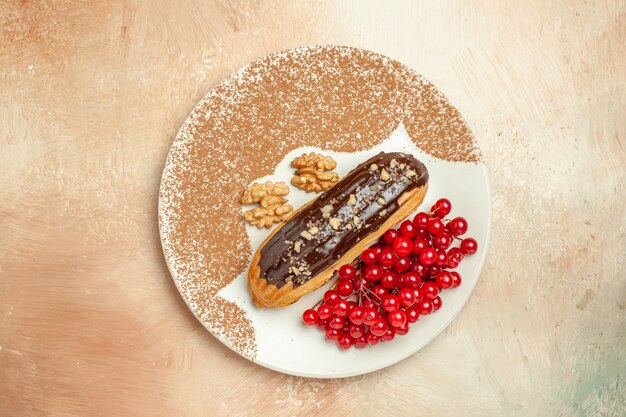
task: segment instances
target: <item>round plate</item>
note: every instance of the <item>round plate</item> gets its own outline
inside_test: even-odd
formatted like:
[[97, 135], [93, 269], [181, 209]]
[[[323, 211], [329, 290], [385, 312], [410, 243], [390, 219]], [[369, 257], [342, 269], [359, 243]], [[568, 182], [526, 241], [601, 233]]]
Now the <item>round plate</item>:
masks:
[[[459, 113], [433, 85], [405, 66], [384, 56], [355, 48], [335, 46], [320, 46], [282, 51], [252, 63], [233, 74], [209, 92], [195, 108], [180, 130], [168, 156], [162, 179], [159, 200], [159, 226], [165, 258], [176, 285], [188, 306], [201, 323], [228, 347], [256, 363], [284, 373], [310, 377], [346, 377], [370, 372], [393, 364], [419, 350], [448, 326], [468, 299], [476, 283], [486, 257], [491, 219], [488, 181], [474, 137]], [[241, 193], [254, 182], [269, 180], [289, 182], [294, 173], [289, 162], [304, 152], [315, 151], [330, 155], [337, 161], [337, 173], [344, 175], [361, 162], [382, 150], [412, 153], [426, 165], [430, 175], [429, 190], [421, 208], [426, 210], [440, 197], [450, 198], [454, 207], [450, 216], [460, 215], [468, 219], [470, 235], [478, 241], [479, 252], [465, 258], [457, 270], [464, 279], [461, 287], [443, 292], [443, 308], [412, 325], [409, 334], [365, 349], [339, 350], [336, 345], [325, 340], [323, 332], [304, 326], [301, 320], [302, 312], [316, 303], [330, 284], [307, 295], [293, 305], [277, 309], [259, 309], [252, 303], [247, 284], [247, 267], [255, 251], [271, 230], [246, 226], [242, 220], [243, 207], [238, 202]], [[288, 200], [296, 209], [317, 195], [292, 188]]]

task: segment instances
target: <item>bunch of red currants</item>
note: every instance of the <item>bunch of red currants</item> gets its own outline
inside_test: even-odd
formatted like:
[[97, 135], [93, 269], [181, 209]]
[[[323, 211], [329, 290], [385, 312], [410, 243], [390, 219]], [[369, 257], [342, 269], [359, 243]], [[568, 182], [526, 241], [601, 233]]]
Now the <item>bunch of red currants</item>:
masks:
[[[316, 308], [307, 309], [302, 316], [305, 323], [325, 331], [327, 339], [337, 342], [340, 348], [347, 349], [353, 346], [361, 348], [384, 341], [390, 341], [397, 335], [405, 335], [409, 330], [409, 325], [416, 322], [421, 315], [427, 315], [441, 308], [442, 302], [439, 291], [458, 287], [461, 283], [461, 275], [454, 270], [465, 256], [475, 254], [479, 246], [472, 237], [459, 238], [467, 232], [468, 224], [462, 216], [450, 220], [446, 218], [452, 208], [449, 199], [441, 198], [431, 208], [431, 212], [419, 212], [413, 220], [405, 220], [398, 229], [386, 230], [378, 243], [363, 251], [355, 266], [348, 264], [339, 267], [339, 278], [334, 289], [327, 290]], [[459, 246], [453, 246], [454, 241], [460, 242]]]

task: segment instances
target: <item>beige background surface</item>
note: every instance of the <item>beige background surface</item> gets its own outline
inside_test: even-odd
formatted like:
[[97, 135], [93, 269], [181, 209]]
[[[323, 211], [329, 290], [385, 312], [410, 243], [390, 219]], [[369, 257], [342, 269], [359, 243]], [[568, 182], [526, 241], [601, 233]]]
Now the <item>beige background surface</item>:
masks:
[[[498, 1], [332, 2], [74, 1], [38, 2], [0, 0], [0, 416], [284, 416], [317, 414], [327, 416], [623, 416], [625, 400], [623, 381], [626, 370], [626, 204], [625, 185], [626, 89], [626, 4], [622, 1]], [[175, 132], [198, 100], [220, 79], [251, 60], [280, 49], [322, 43], [348, 44], [386, 54], [411, 66], [437, 85], [463, 113], [482, 147], [492, 184], [494, 219], [489, 258], [473, 296], [455, 322], [424, 350], [395, 366], [370, 375], [342, 380], [309, 380], [281, 375], [250, 363], [225, 348], [196, 321], [177, 293], [163, 261], [157, 230], [156, 204], [160, 173]]]

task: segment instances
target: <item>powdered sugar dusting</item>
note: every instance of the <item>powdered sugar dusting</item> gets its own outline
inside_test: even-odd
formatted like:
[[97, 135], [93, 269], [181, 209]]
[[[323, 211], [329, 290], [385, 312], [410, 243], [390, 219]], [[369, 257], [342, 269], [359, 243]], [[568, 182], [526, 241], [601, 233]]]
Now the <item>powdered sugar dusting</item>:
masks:
[[251, 252], [237, 199], [245, 187], [257, 178], [270, 174], [288, 152], [304, 145], [344, 152], [366, 149], [384, 141], [402, 121], [416, 146], [433, 156], [450, 161], [476, 162], [481, 159], [473, 137], [462, 117], [433, 86], [404, 65], [375, 53], [347, 47], [324, 46], [288, 50], [268, 56], [241, 69], [214, 88], [196, 107], [179, 132], [168, 157], [161, 184], [159, 217], [164, 253], [173, 276], [184, 299], [201, 322], [228, 346], [252, 359], [256, 352], [254, 328], [243, 310], [233, 303], [218, 296], [218, 292], [245, 269]]

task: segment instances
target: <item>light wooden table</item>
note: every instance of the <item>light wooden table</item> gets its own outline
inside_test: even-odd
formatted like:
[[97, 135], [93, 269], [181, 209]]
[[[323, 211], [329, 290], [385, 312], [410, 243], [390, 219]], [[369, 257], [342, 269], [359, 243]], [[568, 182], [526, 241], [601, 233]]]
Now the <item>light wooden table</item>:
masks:
[[[72, 1], [34, 2], [0, 1], [0, 416], [283, 416], [316, 414], [326, 416], [622, 416], [625, 411], [626, 337], [626, 194], [626, 122], [626, 4], [622, 1], [490, 1], [338, 2]], [[345, 44], [373, 50], [403, 61], [436, 84], [463, 113], [482, 147], [492, 184], [494, 219], [491, 245], [486, 266], [474, 294], [456, 321], [438, 338], [411, 358], [375, 374], [342, 380], [309, 380], [277, 374], [244, 360], [220, 344], [192, 317], [174, 288], [162, 256], [157, 229], [156, 204], [160, 173], [175, 133], [196, 102], [219, 80], [248, 62], [278, 49], [324, 43]]]

